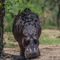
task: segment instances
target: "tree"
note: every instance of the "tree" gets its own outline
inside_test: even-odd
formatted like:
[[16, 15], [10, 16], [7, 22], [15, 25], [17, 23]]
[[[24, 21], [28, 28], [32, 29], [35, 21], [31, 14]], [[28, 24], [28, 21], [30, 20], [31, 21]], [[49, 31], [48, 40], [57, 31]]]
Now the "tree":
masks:
[[51, 10], [55, 8], [56, 8], [57, 5], [58, 7], [58, 11], [57, 16], [57, 20], [56, 24], [57, 22], [57, 27], [60, 28], [60, 0], [50, 0], [50, 6], [53, 5], [50, 9]]
[[0, 56], [1, 56], [3, 49], [3, 19], [5, 14], [5, 10], [4, 6], [5, 0], [0, 0]]
[[59, 10], [57, 16], [57, 25], [59, 29], [60, 26], [60, 3], [58, 6]]
[[[48, 1], [49, 5], [48, 3], [49, 7], [50, 12], [51, 11], [56, 8], [57, 5], [58, 7], [57, 19], [56, 24], [57, 22], [57, 27], [60, 28], [60, 0], [44, 0], [43, 4], [41, 5], [43, 5], [42, 8], [43, 14], [45, 10], [44, 8], [46, 8], [46, 4]], [[45, 22], [45, 17], [44, 20]]]

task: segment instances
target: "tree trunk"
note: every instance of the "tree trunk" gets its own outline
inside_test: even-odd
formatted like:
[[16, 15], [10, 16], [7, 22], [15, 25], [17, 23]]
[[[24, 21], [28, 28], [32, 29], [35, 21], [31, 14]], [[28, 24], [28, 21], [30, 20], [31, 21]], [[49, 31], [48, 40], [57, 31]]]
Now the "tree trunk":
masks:
[[5, 14], [5, 10], [4, 6], [5, 0], [0, 0], [0, 56], [1, 56], [3, 49], [3, 19]]

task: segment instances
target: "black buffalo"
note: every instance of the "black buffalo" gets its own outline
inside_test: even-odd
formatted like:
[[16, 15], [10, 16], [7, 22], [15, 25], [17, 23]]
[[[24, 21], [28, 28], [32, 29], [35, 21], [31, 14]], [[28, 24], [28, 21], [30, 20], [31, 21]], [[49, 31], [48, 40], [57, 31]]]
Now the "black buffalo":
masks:
[[37, 14], [32, 12], [31, 11], [29, 8], [26, 8], [26, 9], [17, 15], [14, 20], [13, 27], [13, 34], [19, 45], [20, 49], [20, 53], [21, 57], [20, 55], [21, 58], [19, 59], [24, 60], [27, 58], [31, 58], [40, 56], [40, 52], [38, 47], [39, 45], [39, 39], [38, 39], [41, 33], [41, 27], [39, 18]]

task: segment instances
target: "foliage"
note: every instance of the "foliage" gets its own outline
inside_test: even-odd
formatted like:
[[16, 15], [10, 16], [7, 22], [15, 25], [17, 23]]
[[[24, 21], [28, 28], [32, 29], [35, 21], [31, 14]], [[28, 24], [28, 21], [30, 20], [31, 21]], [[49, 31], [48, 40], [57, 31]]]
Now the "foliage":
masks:
[[[47, 0], [5, 0], [5, 18], [4, 18], [4, 30], [5, 32], [11, 32], [12, 31], [12, 24], [13, 24], [14, 16], [17, 15], [19, 10], [21, 11], [24, 10], [25, 8], [30, 8], [33, 12], [37, 13], [39, 15], [42, 26], [43, 27], [47, 25], [47, 26], [54, 26], [55, 27], [56, 26], [56, 16], [58, 11], [58, 6], [55, 6], [55, 8], [54, 9], [50, 11], [49, 9], [54, 5], [53, 2], [50, 4], [50, 0], [47, 1]], [[43, 24], [42, 22], [44, 21], [43, 17], [45, 18], [45, 23]], [[47, 15], [46, 17], [43, 16]], [[43, 13], [46, 12], [46, 14]], [[51, 14], [48, 16], [48, 14]], [[49, 22], [51, 21], [51, 24]], [[56, 2], [57, 0], [54, 1]], [[52, 1], [52, 0], [51, 0]], [[0, 4], [1, 5], [1, 4]], [[50, 13], [49, 13], [50, 12]], [[51, 16], [50, 15], [51, 15]]]

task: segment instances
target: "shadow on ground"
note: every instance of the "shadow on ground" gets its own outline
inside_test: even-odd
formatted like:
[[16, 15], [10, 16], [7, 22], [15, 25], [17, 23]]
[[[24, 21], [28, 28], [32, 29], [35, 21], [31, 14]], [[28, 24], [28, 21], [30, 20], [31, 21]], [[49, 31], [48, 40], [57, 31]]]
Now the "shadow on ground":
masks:
[[[1, 56], [0, 59], [1, 60], [20, 60], [20, 56], [18, 55], [13, 55], [9, 54], [5, 54]], [[33, 59], [29, 59], [27, 60], [37, 59], [39, 58], [31, 58]]]

